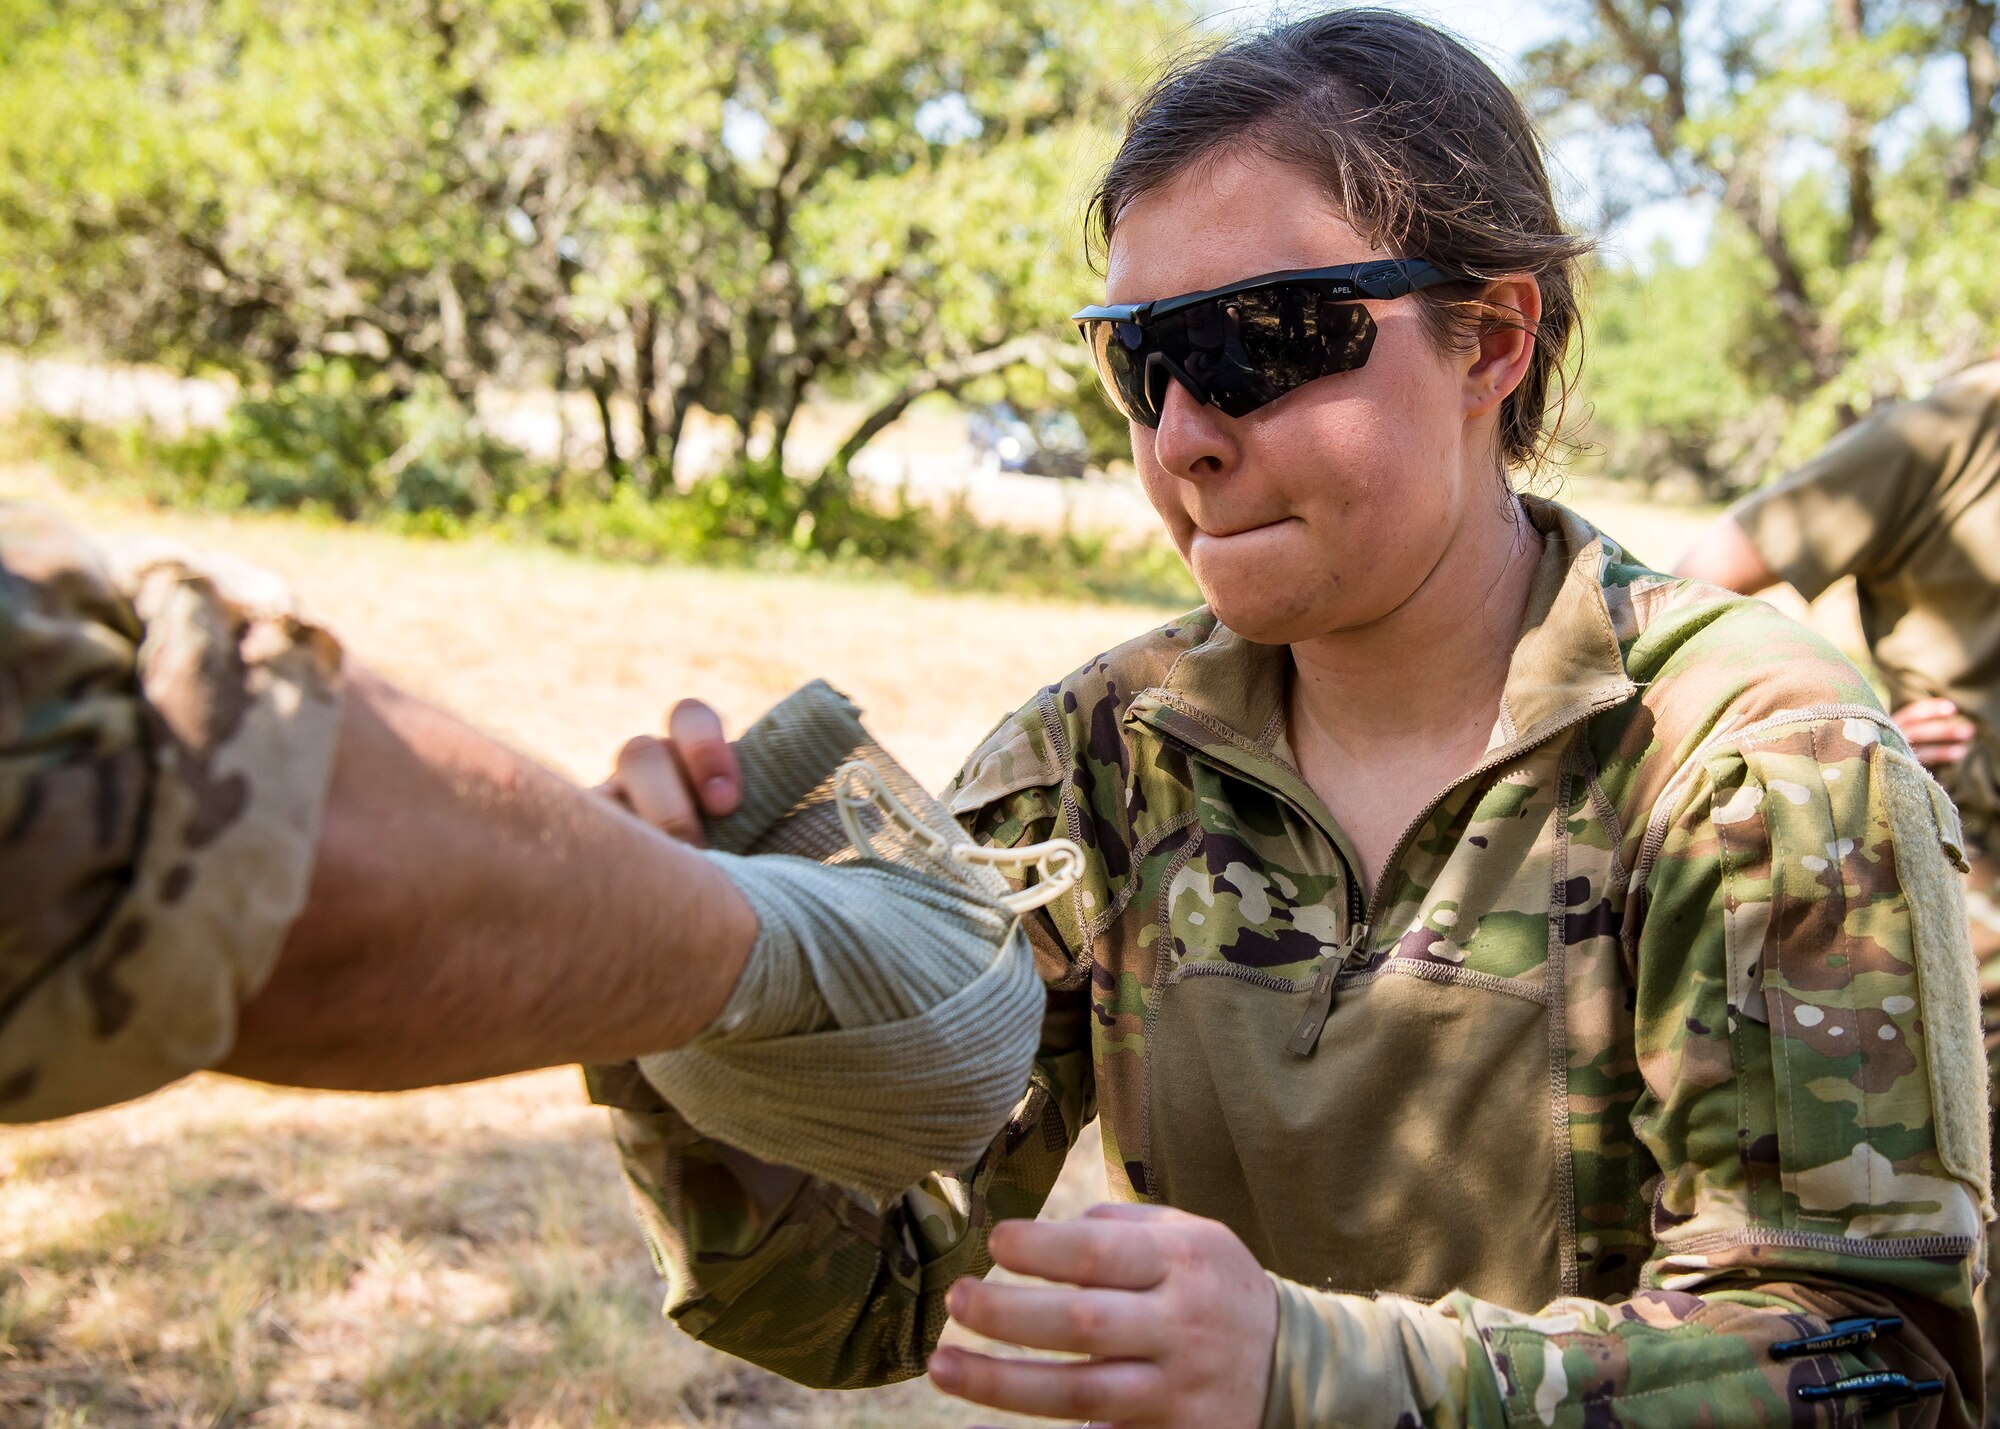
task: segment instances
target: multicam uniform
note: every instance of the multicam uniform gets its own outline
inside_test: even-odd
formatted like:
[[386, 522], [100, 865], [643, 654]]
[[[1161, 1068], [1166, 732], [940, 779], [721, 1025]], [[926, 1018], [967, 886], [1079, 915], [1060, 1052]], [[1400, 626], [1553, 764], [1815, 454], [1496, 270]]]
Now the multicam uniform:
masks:
[[[1034, 932], [1051, 1000], [1041, 1061], [1013, 1122], [975, 1167], [930, 1178], [880, 1215], [846, 1194], [698, 1137], [635, 1077], [598, 1074], [679, 1324], [704, 1340], [808, 1383], [852, 1386], [918, 1374], [941, 1327], [948, 1284], [988, 1268], [984, 1235], [994, 1219], [1035, 1214], [1083, 1125], [1100, 1116], [1113, 1191], [1223, 1219], [1278, 1279], [1281, 1312], [1266, 1426], [1849, 1424], [1904, 1394], [1855, 1377], [1877, 1370], [1945, 1384], [1901, 1411], [1903, 1423], [1971, 1424], [1979, 1396], [1971, 1285], [1988, 1191], [1983, 1065], [1955, 880], [1956, 822], [1851, 665], [1766, 606], [1648, 572], [1567, 511], [1530, 503], [1547, 544], [1487, 755], [1413, 822], [1372, 895], [1354, 879], [1352, 849], [1290, 759], [1282, 719], [1286, 657], [1195, 613], [1091, 662], [994, 731], [949, 795], [976, 836], [1002, 845], [1067, 833], [1091, 852], [1084, 884], [1038, 916]], [[1838, 1345], [1805, 1343], [1854, 1316]]]
[[[1990, 360], [1960, 372], [1921, 401], [1893, 406], [1857, 424], [1800, 469], [1738, 503], [1730, 512], [1773, 572], [1812, 600], [1844, 574], [1855, 578], [1863, 632], [1889, 692], [1891, 708], [1928, 697], [1949, 697], [1979, 731], [1967, 759], [1939, 773], [1964, 821], [1970, 865], [1966, 889], [1973, 953], [1979, 965], [1987, 1054], [2000, 1090], [2000, 360]], [[1990, 1276], [1983, 1296], [1988, 1368], [1989, 1424], [2000, 1424], [2000, 1276]]]
[[0, 501], [0, 1121], [38, 1121], [137, 1096], [222, 1058], [233, 1044], [238, 1012], [267, 976], [305, 896], [339, 720], [340, 650], [333, 637], [296, 614], [280, 584], [259, 572], [160, 552], [131, 554], [114, 575], [84, 540], [44, 511]]

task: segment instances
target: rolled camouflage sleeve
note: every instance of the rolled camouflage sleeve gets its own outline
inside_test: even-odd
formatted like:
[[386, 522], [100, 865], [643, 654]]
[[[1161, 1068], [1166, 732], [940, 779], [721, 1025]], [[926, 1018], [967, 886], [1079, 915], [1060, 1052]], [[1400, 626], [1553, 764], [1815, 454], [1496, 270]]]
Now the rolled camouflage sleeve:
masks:
[[587, 1073], [591, 1098], [611, 1109], [612, 1129], [640, 1224], [668, 1289], [664, 1310], [687, 1334], [805, 1385], [857, 1389], [921, 1375], [946, 1320], [945, 1293], [958, 1278], [990, 1270], [985, 1235], [996, 1220], [1037, 1215], [1053, 1186], [1075, 1135], [1076, 1093], [1060, 1084], [1073, 1062], [1059, 1055], [1039, 1061], [1031, 1085], [1005, 1130], [972, 1168], [932, 1174], [879, 1212], [845, 1189], [786, 1167], [768, 1164], [695, 1131], [642, 1077], [619, 1068], [593, 1068]]
[[1936, 395], [1923, 402], [1892, 407], [1855, 424], [1800, 468], [1737, 502], [1729, 512], [1773, 573], [1811, 601], [1842, 576], [1874, 571], [1889, 553], [1905, 547], [1911, 524], [1924, 510], [1964, 423], [1944, 417]]
[[[1645, 1090], [1633, 1117], [1651, 1166], [1654, 1246], [1637, 1294], [1620, 1304], [1571, 1299], [1521, 1314], [1457, 1294], [1434, 1304], [1325, 1294], [1280, 1282], [1280, 1325], [1265, 1429], [1311, 1426], [1857, 1424], [1877, 1408], [1853, 1377], [1880, 1372], [1943, 1385], [1899, 1410], [1898, 1424], [1976, 1424], [1980, 1353], [1972, 1306], [1973, 1267], [1990, 1204], [1983, 1058], [1979, 1055], [1976, 992], [1953, 864], [1962, 854], [1954, 813], [1896, 736], [1873, 719], [1786, 716], [1739, 731], [1689, 767], [1658, 830], [1636, 942], [1635, 1050]], [[1873, 1324], [1840, 1349], [1782, 1348], [1859, 1316]]]
[[296, 613], [281, 583], [264, 573], [157, 552], [112, 563], [48, 512], [0, 502], [0, 1119], [18, 1122], [61, 1116], [137, 1096], [223, 1058], [233, 1044], [239, 1010], [264, 982], [306, 894], [339, 718], [341, 649], [331, 636]]

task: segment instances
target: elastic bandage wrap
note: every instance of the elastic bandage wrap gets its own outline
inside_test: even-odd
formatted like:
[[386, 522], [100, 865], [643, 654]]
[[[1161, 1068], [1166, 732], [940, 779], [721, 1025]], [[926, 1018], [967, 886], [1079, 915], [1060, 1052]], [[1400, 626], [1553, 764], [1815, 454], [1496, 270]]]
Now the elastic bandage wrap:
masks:
[[[975, 850], [959, 826], [865, 731], [851, 702], [817, 681], [767, 713], [736, 745], [746, 784], [743, 806], [708, 826], [712, 857], [753, 906], [761, 927], [737, 986], [715, 1023], [681, 1049], [638, 1059], [643, 1075], [701, 1135], [852, 1189], [880, 1207], [937, 1169], [957, 1171], [974, 1163], [1004, 1126], [1028, 1084], [1046, 999], [1027, 942], [991, 854]], [[855, 785], [879, 778], [873, 801], [857, 796]]]

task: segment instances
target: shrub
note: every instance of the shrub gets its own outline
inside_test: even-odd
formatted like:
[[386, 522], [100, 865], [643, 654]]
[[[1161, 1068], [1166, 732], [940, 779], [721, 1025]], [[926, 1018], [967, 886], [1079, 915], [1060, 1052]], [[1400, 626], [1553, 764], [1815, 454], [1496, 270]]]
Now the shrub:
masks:
[[627, 483], [604, 488], [598, 475], [561, 475], [488, 434], [474, 417], [439, 391], [426, 390], [397, 403], [364, 389], [337, 368], [326, 368], [271, 394], [240, 401], [222, 429], [165, 439], [139, 428], [109, 429], [49, 416], [16, 428], [34, 450], [80, 481], [117, 484], [158, 505], [288, 510], [438, 537], [489, 529], [610, 560], [720, 564], [768, 569], [882, 575], [924, 585], [1119, 599], [1151, 604], [1192, 605], [1194, 588], [1175, 555], [1160, 543], [1064, 529], [1050, 534], [983, 524], [962, 500], [940, 509], [911, 504], [903, 495], [885, 506], [846, 484], [813, 484], [790, 479], [769, 462], [747, 462], [703, 480], [685, 492], [649, 497]]
[[316, 364], [282, 387], [237, 402], [223, 428], [181, 438], [141, 442], [164, 474], [183, 489], [155, 494], [166, 499], [229, 507], [317, 510], [347, 521], [387, 517], [396, 524], [446, 530], [459, 523], [498, 517], [549, 489], [550, 476], [513, 447], [488, 434], [478, 417], [433, 381], [402, 397], [361, 381], [342, 363]]

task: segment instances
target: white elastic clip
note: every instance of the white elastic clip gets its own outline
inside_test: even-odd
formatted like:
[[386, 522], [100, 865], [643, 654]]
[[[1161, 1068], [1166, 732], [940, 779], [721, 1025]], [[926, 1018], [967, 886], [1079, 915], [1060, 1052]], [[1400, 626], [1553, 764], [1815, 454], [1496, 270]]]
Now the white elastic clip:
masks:
[[875, 766], [867, 760], [852, 760], [840, 766], [834, 777], [834, 795], [839, 819], [856, 852], [868, 857], [872, 844], [858, 817], [860, 809], [873, 807], [932, 857], [962, 865], [988, 867], [1018, 876], [1033, 871], [1037, 881], [1019, 891], [1000, 896], [1000, 903], [1017, 916], [1052, 902], [1074, 888], [1083, 873], [1083, 850], [1074, 840], [1060, 838], [1015, 848], [982, 847], [967, 841], [952, 841], [922, 821], [889, 787]]

